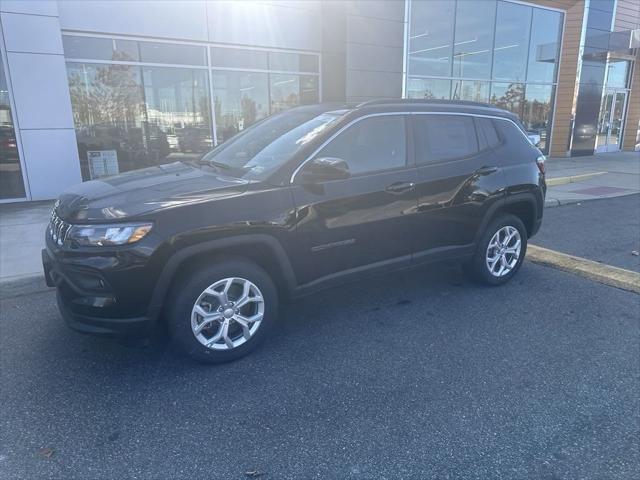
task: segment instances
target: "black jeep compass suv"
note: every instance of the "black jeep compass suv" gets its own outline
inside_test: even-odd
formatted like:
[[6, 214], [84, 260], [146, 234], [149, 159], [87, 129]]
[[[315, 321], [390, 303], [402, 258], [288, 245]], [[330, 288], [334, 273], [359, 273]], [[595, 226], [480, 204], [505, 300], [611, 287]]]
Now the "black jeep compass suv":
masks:
[[356, 105], [321, 105], [301, 107], [270, 116], [205, 154], [197, 164], [173, 163], [83, 183], [63, 193], [55, 204], [42, 255], [47, 284], [57, 287], [59, 309], [70, 326], [81, 332], [112, 335], [147, 335], [158, 322], [166, 322], [175, 342], [187, 353], [201, 361], [222, 362], [245, 355], [263, 340], [276, 321], [279, 301], [364, 273], [443, 260], [460, 259], [475, 279], [495, 286], [512, 278], [524, 260], [528, 239], [540, 228], [545, 195], [544, 156], [529, 141], [522, 125], [514, 115], [489, 105], [466, 102], [383, 100]]

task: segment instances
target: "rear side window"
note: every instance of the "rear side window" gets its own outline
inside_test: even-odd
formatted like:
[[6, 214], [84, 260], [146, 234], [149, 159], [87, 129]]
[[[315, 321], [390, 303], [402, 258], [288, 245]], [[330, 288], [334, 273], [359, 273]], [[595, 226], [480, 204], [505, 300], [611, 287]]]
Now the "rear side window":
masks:
[[356, 175], [397, 168], [406, 167], [406, 146], [405, 117], [400, 115], [390, 115], [367, 118], [356, 123], [341, 133], [318, 153], [315, 157], [334, 157], [342, 159], [348, 163], [351, 174]]
[[513, 165], [532, 162], [539, 155], [539, 151], [531, 143], [520, 128], [510, 121], [504, 120], [495, 120], [494, 124], [499, 133], [502, 140], [505, 144], [508, 150], [508, 154], [504, 155], [500, 155], [500, 163], [503, 165]]
[[523, 131], [510, 121], [504, 120], [498, 120], [494, 122], [494, 123], [502, 138], [504, 138], [507, 143], [512, 143], [519, 146], [523, 145], [528, 147], [532, 145], [526, 136]]
[[478, 135], [480, 143], [480, 149], [483, 150], [487, 148], [494, 148], [498, 146], [501, 142], [496, 130], [494, 123], [491, 119], [487, 118], [478, 117], [476, 120]]
[[474, 125], [473, 117], [454, 115], [414, 115], [414, 134], [416, 153], [416, 163], [421, 164], [427, 164], [462, 158], [474, 155], [479, 151], [478, 143]]

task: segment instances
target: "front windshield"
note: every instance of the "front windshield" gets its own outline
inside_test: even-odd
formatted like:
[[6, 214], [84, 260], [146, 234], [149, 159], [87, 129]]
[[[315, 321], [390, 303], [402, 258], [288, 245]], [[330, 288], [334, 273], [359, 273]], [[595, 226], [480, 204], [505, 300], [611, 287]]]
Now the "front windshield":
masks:
[[231, 175], [250, 179], [263, 180], [292, 157], [299, 150], [336, 122], [341, 116], [343, 112], [327, 112], [319, 115], [307, 112], [284, 112], [268, 118], [244, 131], [202, 157], [201, 163], [210, 164], [223, 170], [228, 170]]

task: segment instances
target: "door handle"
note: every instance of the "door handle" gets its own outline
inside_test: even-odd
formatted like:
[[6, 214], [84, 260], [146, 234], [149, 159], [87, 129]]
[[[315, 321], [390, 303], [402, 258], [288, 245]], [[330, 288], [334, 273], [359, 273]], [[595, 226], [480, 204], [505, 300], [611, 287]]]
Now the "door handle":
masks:
[[497, 172], [499, 167], [495, 166], [484, 166], [480, 168], [475, 172], [478, 175], [485, 175]]
[[409, 191], [413, 190], [415, 188], [415, 184], [412, 182], [395, 182], [385, 188], [385, 192], [386, 191], [393, 194], [400, 194]]

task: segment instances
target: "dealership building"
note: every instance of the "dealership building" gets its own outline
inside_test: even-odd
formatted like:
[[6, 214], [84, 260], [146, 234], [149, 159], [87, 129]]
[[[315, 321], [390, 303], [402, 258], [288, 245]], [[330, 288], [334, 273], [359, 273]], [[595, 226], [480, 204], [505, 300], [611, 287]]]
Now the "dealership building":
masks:
[[366, 0], [160, 1], [0, 0], [0, 202], [50, 200], [71, 184], [127, 171], [182, 160], [191, 160], [267, 115], [301, 104], [324, 102], [361, 102], [378, 98], [458, 99], [492, 103], [517, 114], [529, 132], [540, 140], [539, 147], [551, 157], [579, 156], [638, 149], [640, 116], [640, 0]]

